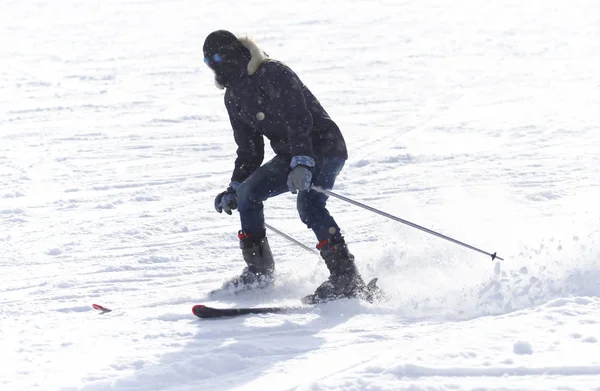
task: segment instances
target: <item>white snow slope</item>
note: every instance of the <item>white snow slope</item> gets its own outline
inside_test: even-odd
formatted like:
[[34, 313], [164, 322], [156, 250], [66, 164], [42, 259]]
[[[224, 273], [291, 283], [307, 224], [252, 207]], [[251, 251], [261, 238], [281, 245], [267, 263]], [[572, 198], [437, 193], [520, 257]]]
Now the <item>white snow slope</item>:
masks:
[[[0, 8], [0, 306], [0, 390], [600, 390], [600, 128], [600, 4], [594, 0], [497, 1], [439, 0], [293, 1], [149, 0], [60, 1], [5, 0]], [[223, 102], [203, 61], [202, 44], [208, 32], [223, 28], [253, 36], [270, 55], [289, 64], [313, 91], [344, 131], [351, 155], [333, 191], [502, 256], [501, 262], [331, 197], [328, 206], [340, 224], [365, 278], [376, 277], [393, 298], [380, 306], [346, 300], [283, 315], [259, 315], [205, 321], [190, 314], [193, 304], [257, 306], [297, 302], [328, 276], [321, 259], [270, 231], [280, 279], [270, 291], [206, 301], [206, 293], [243, 269], [237, 241], [238, 217], [215, 213], [212, 199], [228, 185], [236, 149]], [[266, 202], [267, 222], [313, 248], [315, 237], [297, 218], [294, 195], [288, 194]], [[91, 308], [93, 302], [114, 309], [103, 316]]]

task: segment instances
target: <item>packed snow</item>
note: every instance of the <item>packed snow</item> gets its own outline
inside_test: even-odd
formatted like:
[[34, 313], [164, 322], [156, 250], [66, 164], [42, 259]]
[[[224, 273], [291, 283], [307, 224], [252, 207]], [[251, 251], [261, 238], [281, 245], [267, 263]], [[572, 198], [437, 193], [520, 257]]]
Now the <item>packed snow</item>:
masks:
[[[156, 0], [58, 1], [8, 0], [0, 9], [0, 28], [0, 270], [0, 390], [170, 390], [600, 390], [600, 216], [600, 3], [591, 0], [503, 1], [277, 1]], [[236, 150], [220, 90], [216, 89], [201, 52], [204, 36], [218, 28], [252, 36], [269, 55], [293, 67], [345, 133], [350, 157], [334, 188], [336, 193], [504, 257], [501, 262], [332, 197], [328, 202], [366, 279], [376, 277], [392, 299], [377, 306], [348, 299], [284, 314], [255, 315], [215, 320], [198, 319], [190, 312], [194, 303], [226, 307], [295, 304], [328, 276], [321, 258], [271, 231], [268, 236], [277, 261], [278, 279], [274, 289], [208, 300], [206, 294], [243, 268], [237, 241], [238, 218], [214, 212], [212, 199], [228, 185]], [[314, 249], [315, 237], [297, 218], [294, 195], [286, 194], [266, 202], [267, 223]], [[114, 310], [103, 314], [91, 308], [96, 303]]]

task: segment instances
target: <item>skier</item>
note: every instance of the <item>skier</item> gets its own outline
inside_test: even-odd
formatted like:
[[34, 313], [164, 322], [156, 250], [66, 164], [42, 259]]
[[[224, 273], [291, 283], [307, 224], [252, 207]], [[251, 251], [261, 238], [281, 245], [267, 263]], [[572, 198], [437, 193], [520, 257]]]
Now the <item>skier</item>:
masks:
[[[203, 46], [204, 61], [214, 73], [217, 87], [225, 90], [224, 99], [237, 147], [237, 155], [229, 187], [215, 198], [214, 205], [217, 211], [232, 215], [232, 210], [237, 209], [240, 215], [241, 229], [238, 233], [243, 258], [247, 265], [240, 275], [225, 283], [223, 289], [241, 290], [266, 287], [273, 283], [275, 266], [264, 223], [263, 201], [289, 191], [297, 196], [297, 208], [301, 221], [313, 230], [318, 242], [317, 247], [330, 273], [329, 278], [318, 287], [315, 292], [302, 300], [306, 303], [316, 303], [342, 298], [361, 298], [372, 301], [374, 284], [366, 285], [358, 272], [354, 257], [349, 251], [339, 227], [326, 208], [327, 196], [311, 189], [311, 184], [330, 190], [348, 157], [345, 141], [338, 127], [311, 92], [288, 66], [271, 58], [249, 38], [236, 36], [227, 30], [218, 30], [208, 34]], [[276, 156], [264, 164], [264, 137], [268, 138]]]

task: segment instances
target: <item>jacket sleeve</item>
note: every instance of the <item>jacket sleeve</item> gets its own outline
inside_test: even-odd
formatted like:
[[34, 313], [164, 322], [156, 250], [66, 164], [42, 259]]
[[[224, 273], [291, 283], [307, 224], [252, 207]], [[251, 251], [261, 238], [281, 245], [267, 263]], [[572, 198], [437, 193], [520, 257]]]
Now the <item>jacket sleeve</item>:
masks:
[[264, 157], [264, 141], [263, 136], [257, 133], [253, 128], [242, 121], [237, 115], [235, 108], [226, 99], [226, 105], [234, 135], [234, 139], [237, 145], [235, 164], [231, 179], [231, 181], [241, 183], [251, 175], [262, 164]]
[[269, 62], [264, 64], [265, 70], [262, 76], [265, 79], [261, 82], [274, 110], [274, 112], [281, 116], [285, 124], [292, 156], [301, 156], [308, 157], [312, 161], [315, 157], [313, 152], [311, 135], [313, 128], [313, 117], [308, 108], [307, 103], [302, 90], [302, 84], [297, 75], [290, 69], [282, 63], [274, 62]]

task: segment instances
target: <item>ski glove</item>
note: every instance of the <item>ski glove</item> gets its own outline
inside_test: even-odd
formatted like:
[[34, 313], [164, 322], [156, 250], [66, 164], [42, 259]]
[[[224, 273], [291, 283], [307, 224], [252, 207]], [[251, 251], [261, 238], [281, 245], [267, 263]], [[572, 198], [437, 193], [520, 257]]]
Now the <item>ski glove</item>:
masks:
[[287, 185], [291, 193], [295, 194], [299, 191], [305, 191], [310, 190], [312, 179], [312, 173], [311, 168], [314, 167], [315, 162], [311, 157], [305, 156], [296, 156], [292, 158], [291, 164], [292, 170], [288, 176]]
[[232, 215], [232, 210], [237, 209], [236, 194], [236, 190], [239, 185], [239, 182], [231, 182], [231, 183], [227, 190], [217, 195], [215, 199], [214, 204], [216, 211], [220, 213], [223, 211], [229, 215]]

